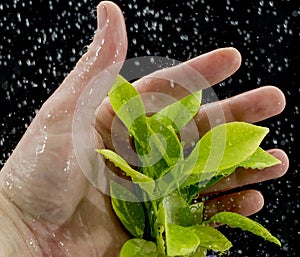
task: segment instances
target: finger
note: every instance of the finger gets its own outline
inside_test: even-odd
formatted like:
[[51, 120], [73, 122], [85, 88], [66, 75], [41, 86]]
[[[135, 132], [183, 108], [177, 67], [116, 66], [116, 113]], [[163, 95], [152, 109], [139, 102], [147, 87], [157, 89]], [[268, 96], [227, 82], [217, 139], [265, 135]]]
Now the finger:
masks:
[[282, 150], [274, 149], [269, 151], [272, 155], [280, 160], [282, 163], [271, 167], [269, 167], [263, 170], [238, 168], [234, 173], [212, 186], [200, 192], [204, 195], [226, 191], [232, 189], [246, 185], [257, 183], [273, 179], [278, 178], [284, 175], [288, 171], [289, 161], [287, 155]]
[[234, 48], [222, 48], [215, 50], [199, 56], [176, 66], [160, 70], [142, 78], [134, 83], [140, 93], [151, 92], [159, 92], [176, 96], [176, 97], [181, 99], [182, 95], [178, 96], [178, 92], [174, 88], [173, 82], [186, 87], [190, 84], [194, 85], [196, 90], [200, 90], [215, 84], [225, 79], [231, 75], [240, 67], [241, 61], [241, 54]]
[[234, 212], [240, 214], [244, 216], [249, 216], [257, 212], [262, 208], [264, 204], [264, 200], [262, 194], [255, 190], [248, 190], [234, 193], [212, 199], [205, 202], [205, 208], [204, 215], [205, 219], [208, 219], [217, 213], [225, 211]]
[[[115, 68], [112, 75], [116, 76], [125, 58], [127, 47], [127, 37], [124, 19], [121, 11], [118, 6], [108, 1], [102, 1], [97, 8], [97, 20], [98, 27], [96, 31], [92, 42], [88, 48], [88, 50], [77, 63], [75, 67], [59, 87], [44, 105], [52, 107], [52, 103], [50, 100], [54, 99], [56, 103], [68, 104], [69, 108], [74, 108], [77, 103], [79, 97], [87, 87], [88, 84], [103, 71], [109, 68]], [[103, 85], [99, 84], [99, 88]]]
[[[73, 149], [72, 129], [74, 112], [79, 98], [85, 91], [87, 86], [98, 77], [102, 70], [106, 70], [112, 64], [125, 58], [127, 45], [124, 19], [121, 11], [114, 3], [104, 1], [97, 7], [98, 17], [98, 28], [86, 54], [81, 58], [75, 68], [43, 106], [39, 112], [1, 172], [1, 185], [6, 194], [21, 210], [35, 217], [39, 217], [55, 224], [64, 222], [73, 212], [85, 193], [87, 185], [87, 181], [84, 176]], [[112, 81], [117, 74], [119, 66], [114, 70], [106, 76]], [[92, 125], [87, 123], [89, 130]]]
[[252, 123], [258, 122], [281, 113], [285, 107], [286, 102], [284, 94], [277, 88], [273, 86], [264, 86], [221, 101], [207, 104], [202, 106], [195, 119], [201, 137], [203, 135], [212, 128], [221, 123], [236, 121], [240, 121]]

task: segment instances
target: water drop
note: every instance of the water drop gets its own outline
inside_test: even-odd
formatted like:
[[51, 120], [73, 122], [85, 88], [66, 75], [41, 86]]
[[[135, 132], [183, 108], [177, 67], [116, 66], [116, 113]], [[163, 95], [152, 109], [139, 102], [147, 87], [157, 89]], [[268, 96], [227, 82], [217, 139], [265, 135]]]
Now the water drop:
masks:
[[45, 143], [41, 145], [37, 145], [36, 150], [36, 155], [39, 155], [43, 153], [45, 149], [46, 144]]
[[8, 181], [5, 182], [8, 189], [11, 190], [13, 188], [11, 183]]
[[234, 144], [230, 141], [227, 141], [227, 145], [230, 147], [234, 146], [232, 145]]
[[175, 87], [174, 80], [170, 80], [170, 84], [171, 88], [174, 88]]

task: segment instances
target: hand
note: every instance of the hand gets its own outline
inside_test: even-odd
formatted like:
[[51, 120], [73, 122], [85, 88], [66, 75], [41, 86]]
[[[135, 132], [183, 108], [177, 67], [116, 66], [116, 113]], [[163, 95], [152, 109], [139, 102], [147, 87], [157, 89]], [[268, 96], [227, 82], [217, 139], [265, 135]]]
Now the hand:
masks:
[[[86, 88], [96, 80], [102, 82], [101, 87], [105, 90], [111, 85], [117, 75], [126, 56], [127, 40], [124, 20], [121, 12], [117, 6], [110, 2], [103, 2], [98, 7], [98, 28], [87, 52], [80, 60], [74, 69], [42, 107], [0, 173], [0, 225], [1, 229], [0, 256], [117, 256], [123, 243], [130, 237], [115, 216], [111, 208], [109, 197], [94, 187], [86, 176], [75, 153], [73, 139], [73, 120], [79, 100], [91, 100], [81, 98]], [[240, 120], [250, 122], [256, 122], [272, 116], [283, 110], [285, 102], [282, 94], [276, 87], [264, 87], [220, 102], [225, 114], [226, 121]], [[160, 75], [173, 76], [177, 79], [186, 77], [184, 65], [190, 66], [202, 75], [210, 85], [220, 82], [235, 72], [239, 67], [241, 61], [239, 53], [234, 48], [224, 48], [202, 55], [177, 67], [160, 71]], [[235, 187], [278, 177], [286, 172], [289, 163], [286, 156], [281, 150], [272, 150], [272, 154], [281, 159], [282, 164], [272, 168], [267, 172], [238, 170], [231, 178], [223, 181], [209, 189], [206, 193], [214, 193]], [[206, 209], [209, 214], [227, 208], [246, 215], [253, 214], [263, 206], [263, 198], [258, 191], [246, 191], [207, 202]], [[82, 126], [88, 128], [83, 132], [97, 137], [99, 147], [112, 147], [109, 132], [114, 113], [106, 100], [98, 111], [94, 124], [84, 124], [86, 115], [82, 115]], [[140, 92], [155, 91], [180, 96], [182, 92], [170, 90], [169, 84], [164, 84], [165, 80], [147, 77], [136, 82], [136, 86]], [[196, 118], [197, 124], [207, 124], [206, 112], [201, 111]], [[99, 104], [93, 99], [90, 103], [94, 114]], [[93, 162], [94, 152], [87, 151], [85, 156]], [[199, 130], [202, 135], [210, 126], [200, 126]], [[210, 104], [204, 110], [214, 109], [214, 104]], [[87, 142], [81, 142], [83, 150]]]

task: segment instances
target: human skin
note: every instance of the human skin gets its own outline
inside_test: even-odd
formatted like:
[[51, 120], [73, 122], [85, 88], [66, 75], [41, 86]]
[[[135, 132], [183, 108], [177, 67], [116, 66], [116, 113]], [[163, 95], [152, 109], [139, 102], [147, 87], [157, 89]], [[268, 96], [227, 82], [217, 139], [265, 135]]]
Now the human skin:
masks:
[[[19, 143], [1, 170], [0, 179], [0, 256], [118, 256], [121, 246], [130, 237], [112, 211], [109, 197], [90, 184], [77, 161], [73, 147], [72, 128], [73, 117], [79, 97], [90, 82], [103, 71], [115, 64], [109, 71], [110, 79], [116, 77], [126, 56], [127, 46], [127, 37], [123, 14], [113, 2], [104, 1], [97, 8], [98, 26], [92, 43], [69, 75], [43, 105]], [[268, 85], [219, 102], [224, 112], [226, 122], [235, 121], [257, 122], [280, 113], [285, 105], [284, 96], [278, 88]], [[184, 65], [188, 65], [202, 75], [211, 86], [231, 76], [240, 67], [241, 57], [235, 48], [223, 48], [205, 54], [188, 61]], [[255, 170], [251, 171], [239, 169], [228, 179], [224, 180], [205, 191], [204, 194], [216, 194], [239, 186], [281, 177], [288, 169], [288, 160], [286, 154], [278, 149], [272, 149], [271, 153], [281, 160], [281, 164], [270, 168], [265, 172]], [[207, 217], [221, 210], [232, 210], [247, 216], [255, 213], [263, 207], [263, 196], [256, 190], [248, 190], [212, 199], [205, 204]], [[109, 134], [114, 113], [107, 99], [101, 107], [97, 109], [95, 122], [86, 133], [92, 133], [96, 135], [100, 147], [113, 148]], [[180, 91], [173, 92], [165, 80], [150, 77], [141, 79], [134, 84], [140, 92], [158, 92], [180, 96]], [[214, 110], [215, 104], [204, 106], [195, 119], [201, 136], [212, 126], [208, 124], [207, 110]], [[179, 79], [185, 77], [183, 65], [171, 69], [162, 70], [161, 74], [175, 77]], [[37, 148], [41, 152], [37, 155]]]

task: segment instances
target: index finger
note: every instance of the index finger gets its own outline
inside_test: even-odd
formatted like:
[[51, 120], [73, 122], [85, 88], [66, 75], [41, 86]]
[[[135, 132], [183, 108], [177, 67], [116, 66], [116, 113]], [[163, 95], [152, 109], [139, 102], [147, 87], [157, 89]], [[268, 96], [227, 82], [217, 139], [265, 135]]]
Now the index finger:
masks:
[[155, 72], [138, 80], [134, 84], [137, 89], [140, 93], [153, 92], [158, 92], [171, 95], [177, 98], [183, 97], [185, 95], [180, 95], [176, 89], [174, 91], [174, 85], [170, 85], [170, 81], [174, 82], [180, 85], [184, 85], [189, 83], [196, 87], [200, 90], [220, 82], [233, 74], [240, 67], [241, 61], [241, 56], [237, 49], [230, 47], [224, 48], [217, 49], [199, 56], [175, 66], [163, 69]]

